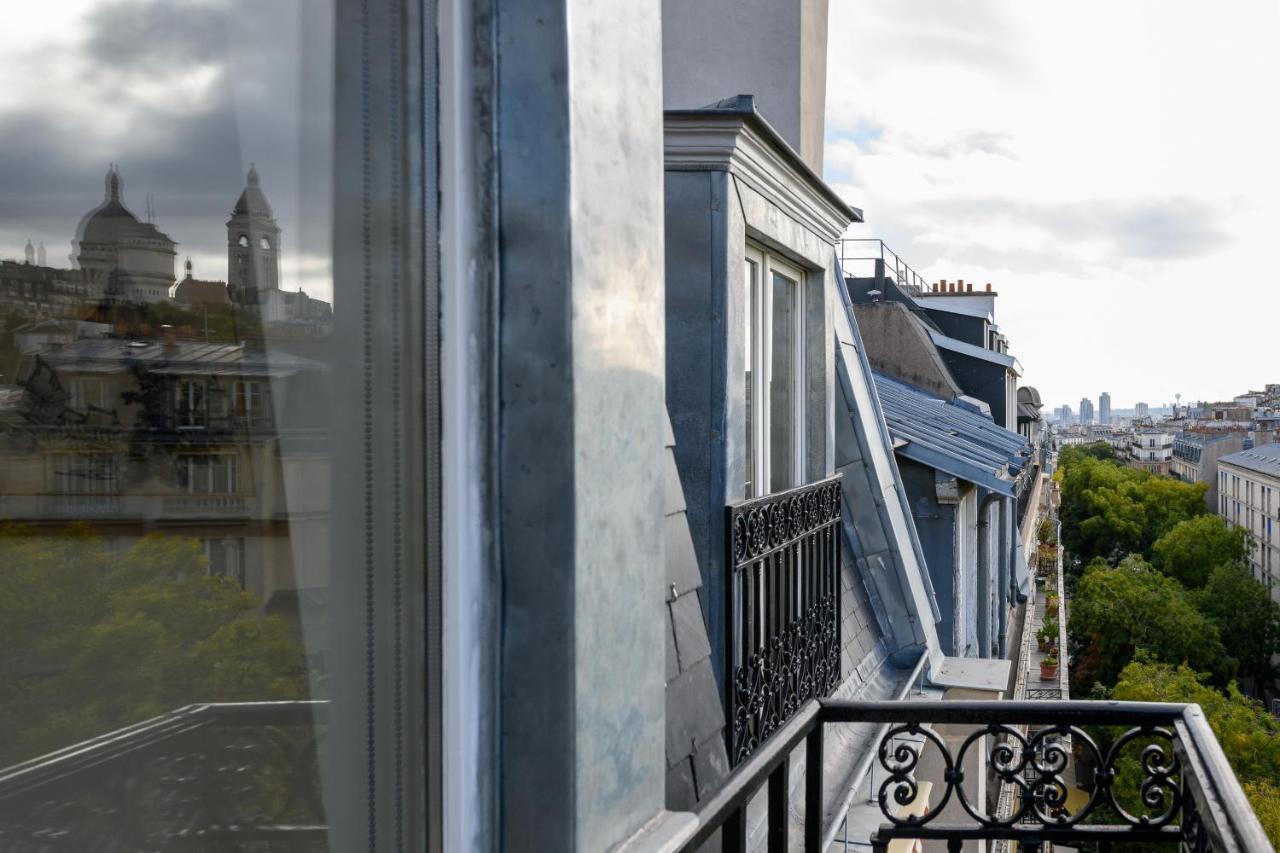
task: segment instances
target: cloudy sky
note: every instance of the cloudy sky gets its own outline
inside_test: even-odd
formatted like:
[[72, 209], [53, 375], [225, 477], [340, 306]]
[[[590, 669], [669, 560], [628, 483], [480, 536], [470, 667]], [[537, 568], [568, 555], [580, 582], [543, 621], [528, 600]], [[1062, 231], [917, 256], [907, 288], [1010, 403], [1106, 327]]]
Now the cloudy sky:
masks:
[[1000, 292], [996, 319], [1049, 407], [1110, 391], [1116, 407], [1184, 400], [1227, 397], [1280, 378], [1280, 288], [1276, 252], [1280, 227], [1280, 5], [1271, 0], [1032, 3], [973, 0], [831, 0], [825, 175], [852, 204], [864, 208], [867, 220], [852, 236], [880, 237], [927, 278], [989, 282]]
[[190, 255], [198, 278], [226, 280], [226, 221], [254, 162], [282, 229], [282, 284], [326, 299], [331, 291], [329, 260], [330, 154], [332, 119], [332, 33], [323, 0], [56, 0], [7, 16], [0, 34], [0, 78], [13, 84], [0, 89], [0, 258], [21, 258], [26, 240], [45, 243], [50, 266], [66, 267], [79, 218], [102, 201], [108, 164], [120, 165], [126, 206], [145, 219], [148, 193], [154, 196], [155, 225], [179, 243], [177, 268]]

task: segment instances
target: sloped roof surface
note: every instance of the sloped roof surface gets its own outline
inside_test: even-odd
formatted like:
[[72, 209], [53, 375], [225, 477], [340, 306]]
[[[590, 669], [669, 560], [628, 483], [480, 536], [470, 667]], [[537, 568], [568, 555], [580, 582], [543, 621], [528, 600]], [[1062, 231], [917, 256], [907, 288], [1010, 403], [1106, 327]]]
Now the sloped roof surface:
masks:
[[1244, 450], [1221, 457], [1218, 462], [1230, 464], [1249, 470], [1275, 477], [1280, 477], [1280, 443], [1272, 443]]
[[896, 451], [907, 458], [1010, 497], [1014, 494], [1014, 480], [1029, 458], [1030, 447], [1023, 437], [1003, 428], [990, 419], [928, 394], [913, 387], [877, 373], [875, 381], [887, 424], [893, 437], [907, 442]]

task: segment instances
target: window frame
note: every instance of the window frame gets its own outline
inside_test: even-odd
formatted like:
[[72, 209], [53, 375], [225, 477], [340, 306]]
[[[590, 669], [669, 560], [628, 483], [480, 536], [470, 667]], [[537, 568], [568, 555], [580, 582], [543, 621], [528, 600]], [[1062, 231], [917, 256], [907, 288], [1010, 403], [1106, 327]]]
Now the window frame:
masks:
[[792, 349], [793, 381], [794, 390], [790, 425], [793, 432], [791, 468], [788, 489], [804, 485], [806, 423], [805, 398], [807, 373], [805, 345], [806, 295], [806, 270], [749, 240], [744, 252], [744, 265], [747, 270], [754, 268], [756, 273], [749, 283], [744, 273], [742, 286], [751, 288], [749, 296], [745, 293], [744, 310], [750, 312], [742, 327], [748, 330], [744, 346], [744, 366], [751, 372], [751, 393], [744, 401], [745, 419], [750, 434], [746, 436], [744, 459], [744, 497], [751, 498], [765, 496], [776, 491], [771, 487], [775, 464], [771, 447], [773, 416], [770, 388], [773, 376], [773, 318], [774, 298], [773, 275], [775, 271], [793, 283]]

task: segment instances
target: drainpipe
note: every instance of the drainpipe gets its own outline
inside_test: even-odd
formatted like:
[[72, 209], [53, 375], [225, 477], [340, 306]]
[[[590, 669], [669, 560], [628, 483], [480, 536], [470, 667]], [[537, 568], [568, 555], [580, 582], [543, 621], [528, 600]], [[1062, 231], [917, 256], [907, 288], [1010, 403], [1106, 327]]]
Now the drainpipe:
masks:
[[1014, 555], [1011, 531], [1012, 520], [1016, 512], [1012, 505], [1012, 499], [1005, 497], [999, 505], [998, 548], [999, 559], [998, 566], [998, 579], [999, 605], [997, 609], [998, 617], [998, 657], [1006, 660], [1008, 652], [1008, 605], [1012, 598], [1011, 594]]
[[978, 588], [980, 594], [978, 612], [979, 656], [985, 658], [992, 658], [991, 605], [993, 597], [991, 564], [993, 551], [991, 547], [989, 525], [989, 510], [993, 503], [1002, 498], [1000, 494], [988, 491], [978, 506]]

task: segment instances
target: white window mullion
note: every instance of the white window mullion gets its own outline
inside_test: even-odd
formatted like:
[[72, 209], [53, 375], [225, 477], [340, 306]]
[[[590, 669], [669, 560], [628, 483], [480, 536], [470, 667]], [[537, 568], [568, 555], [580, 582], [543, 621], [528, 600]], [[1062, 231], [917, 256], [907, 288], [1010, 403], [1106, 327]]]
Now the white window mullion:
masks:
[[758, 489], [761, 496], [772, 492], [772, 461], [770, 426], [772, 422], [772, 342], [773, 294], [771, 260], [768, 255], [762, 253], [761, 275], [758, 290], [760, 309], [758, 323], [760, 331], [759, 362], [760, 437], [759, 445], [761, 454], [760, 475], [758, 479]]
[[804, 279], [802, 272], [796, 279], [794, 304], [795, 310], [793, 338], [794, 346], [793, 357], [794, 385], [793, 428], [795, 432], [795, 439], [793, 443], [792, 479], [795, 484], [804, 483], [804, 464], [806, 437], [805, 403], [807, 396], [805, 362], [805, 313], [806, 309]]

